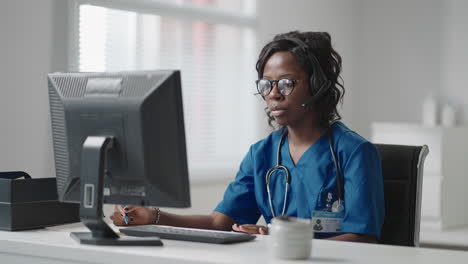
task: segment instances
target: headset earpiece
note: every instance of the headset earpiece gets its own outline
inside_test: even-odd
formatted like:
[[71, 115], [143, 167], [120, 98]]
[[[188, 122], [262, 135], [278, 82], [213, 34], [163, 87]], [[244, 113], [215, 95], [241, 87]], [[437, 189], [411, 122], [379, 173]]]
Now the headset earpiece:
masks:
[[309, 79], [309, 84], [311, 88], [312, 92], [312, 98], [306, 102], [301, 105], [305, 107], [314, 101], [319, 99], [331, 86], [331, 81], [328, 80], [316, 56], [311, 52], [306, 43], [298, 38], [288, 37], [284, 39], [294, 43], [304, 51], [304, 53], [308, 56], [310, 61], [311, 61], [314, 72]]
[[310, 79], [310, 83], [313, 91], [313, 97], [317, 100], [329, 89], [331, 85], [331, 81], [328, 80], [317, 58], [314, 54], [310, 53], [309, 52], [309, 57], [312, 62], [313, 60], [315, 65], [314, 68], [315, 72], [311, 75]]
[[316, 100], [320, 98], [323, 94], [325, 92], [330, 88], [331, 84], [332, 83], [328, 80], [326, 80], [319, 89], [315, 93], [311, 98], [301, 105], [302, 107], [306, 107], [310, 104], [314, 102]]

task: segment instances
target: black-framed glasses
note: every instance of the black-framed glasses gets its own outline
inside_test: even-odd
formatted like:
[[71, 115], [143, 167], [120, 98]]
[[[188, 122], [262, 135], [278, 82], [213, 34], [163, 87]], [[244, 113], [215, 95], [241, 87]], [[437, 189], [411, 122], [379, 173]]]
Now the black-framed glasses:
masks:
[[278, 91], [283, 95], [287, 96], [287, 95], [291, 94], [293, 90], [295, 85], [299, 80], [291, 79], [284, 78], [284, 79], [277, 80], [273, 80], [263, 79], [256, 80], [256, 84], [258, 93], [264, 97], [268, 96], [269, 95], [273, 87], [273, 83], [274, 85], [276, 83]]

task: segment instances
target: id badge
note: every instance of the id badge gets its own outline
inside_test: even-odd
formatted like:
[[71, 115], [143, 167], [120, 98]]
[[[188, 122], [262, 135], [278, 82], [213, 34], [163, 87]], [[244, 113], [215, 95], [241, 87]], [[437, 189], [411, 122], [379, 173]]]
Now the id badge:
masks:
[[314, 232], [319, 233], [330, 233], [341, 232], [341, 225], [344, 218], [344, 201], [334, 201], [332, 210], [317, 210], [313, 211], [312, 216], [312, 223]]

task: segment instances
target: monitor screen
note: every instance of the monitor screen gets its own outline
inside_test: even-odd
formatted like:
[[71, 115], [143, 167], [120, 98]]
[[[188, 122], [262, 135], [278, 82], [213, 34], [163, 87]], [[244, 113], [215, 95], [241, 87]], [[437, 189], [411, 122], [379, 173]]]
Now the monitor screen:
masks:
[[[111, 73], [53, 73], [48, 75], [48, 85], [58, 194], [61, 201], [80, 202], [80, 177], [89, 169], [91, 174], [99, 170], [98, 165], [103, 166], [103, 182], [102, 199], [103, 203], [137, 205], [149, 205], [169, 207], [190, 207], [190, 198], [182, 101], [180, 72], [176, 70], [160, 70], [154, 71], [119, 72]], [[85, 141], [93, 137], [110, 138], [113, 143], [102, 162], [83, 152]]]

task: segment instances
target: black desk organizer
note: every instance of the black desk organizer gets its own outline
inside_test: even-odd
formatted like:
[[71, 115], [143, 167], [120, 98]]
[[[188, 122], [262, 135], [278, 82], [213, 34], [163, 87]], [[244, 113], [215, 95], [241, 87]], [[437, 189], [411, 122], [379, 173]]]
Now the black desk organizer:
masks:
[[58, 201], [56, 182], [56, 178], [41, 178], [33, 179], [25, 172], [15, 171], [17, 172], [0, 172], [0, 230], [15, 231], [39, 228], [56, 225], [76, 222], [80, 222], [79, 211], [79, 203], [63, 203]]

